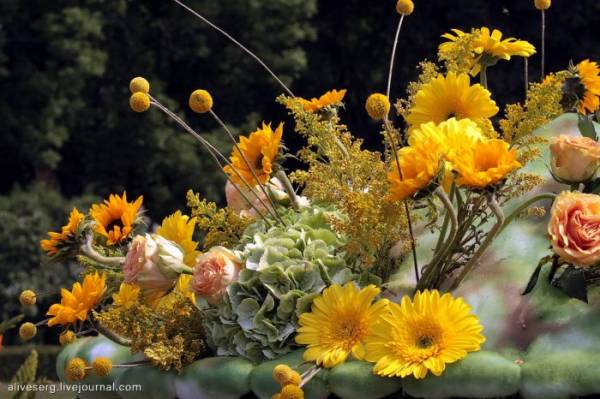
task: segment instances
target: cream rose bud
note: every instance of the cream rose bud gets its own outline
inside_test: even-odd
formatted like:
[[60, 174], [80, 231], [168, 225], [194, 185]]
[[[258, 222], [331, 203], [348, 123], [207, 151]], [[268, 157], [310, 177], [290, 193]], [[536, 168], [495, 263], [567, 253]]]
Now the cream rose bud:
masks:
[[557, 178], [568, 183], [578, 183], [586, 181], [593, 178], [600, 164], [600, 144], [594, 140], [587, 137], [574, 137], [565, 135], [561, 135], [555, 138], [550, 146], [551, 154], [551, 167], [553, 175]]
[[230, 284], [238, 279], [239, 273], [242, 267], [241, 261], [237, 258], [233, 252], [223, 247], [213, 247], [206, 253], [198, 257], [196, 264], [193, 270], [193, 277], [190, 283], [191, 290], [197, 295], [203, 298], [209, 303], [215, 305], [221, 301], [226, 289]]
[[548, 228], [548, 232], [551, 238], [553, 251], [565, 261], [581, 267], [588, 267], [600, 262], [600, 195], [571, 192], [563, 192], [556, 198], [551, 211], [551, 218]]
[[133, 240], [128, 251], [123, 268], [126, 283], [136, 283], [142, 290], [144, 297], [151, 300], [157, 299], [173, 288], [183, 268], [183, 251], [174, 243], [165, 239], [160, 236], [148, 234], [144, 236], [136, 236]]

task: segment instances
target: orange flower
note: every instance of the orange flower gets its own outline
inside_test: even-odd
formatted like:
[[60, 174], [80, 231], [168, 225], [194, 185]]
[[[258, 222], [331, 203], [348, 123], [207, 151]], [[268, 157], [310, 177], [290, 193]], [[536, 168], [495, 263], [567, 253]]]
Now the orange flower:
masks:
[[41, 248], [50, 256], [57, 254], [61, 247], [65, 245], [67, 241], [74, 238], [77, 234], [79, 228], [85, 218], [85, 215], [81, 213], [75, 208], [73, 208], [69, 216], [68, 223], [61, 228], [61, 232], [48, 232], [49, 239], [43, 240], [40, 243]]
[[207, 300], [211, 304], [218, 304], [223, 296], [228, 285], [237, 280], [240, 271], [242, 267], [241, 263], [232, 252], [223, 247], [213, 247], [206, 253], [200, 256], [194, 269], [194, 273], [193, 278], [190, 283], [190, 287], [193, 292]]
[[600, 166], [600, 144], [591, 138], [578, 136], [574, 137], [565, 135], [561, 135], [555, 138], [550, 146], [551, 154], [551, 166], [553, 175], [562, 180], [575, 183], [587, 181], [593, 177]]
[[297, 98], [303, 106], [304, 110], [312, 112], [320, 110], [328, 106], [335, 105], [341, 103], [347, 91], [344, 89], [342, 90], [333, 90], [329, 91], [324, 94], [319, 98], [312, 98], [311, 100], [307, 100], [303, 98]]
[[102, 204], [93, 204], [90, 212], [92, 217], [96, 222], [96, 233], [97, 233], [107, 238], [107, 245], [111, 246], [120, 243], [128, 238], [133, 230], [133, 224], [135, 223], [137, 215], [143, 201], [142, 195], [130, 204], [127, 199], [125, 191], [121, 197], [112, 193]]
[[106, 278], [104, 274], [100, 275], [96, 272], [95, 274], [89, 274], [85, 276], [82, 284], [78, 282], [74, 283], [71, 291], [65, 289], [61, 289], [61, 300], [60, 304], [53, 304], [48, 310], [47, 315], [53, 316], [48, 322], [48, 326], [73, 324], [77, 321], [83, 321], [87, 318], [88, 314], [101, 300], [105, 291], [105, 280]]
[[578, 266], [588, 267], [600, 262], [600, 195], [571, 192], [563, 192], [556, 198], [551, 211], [551, 218], [548, 228], [548, 232], [551, 238], [553, 250], [564, 260]]

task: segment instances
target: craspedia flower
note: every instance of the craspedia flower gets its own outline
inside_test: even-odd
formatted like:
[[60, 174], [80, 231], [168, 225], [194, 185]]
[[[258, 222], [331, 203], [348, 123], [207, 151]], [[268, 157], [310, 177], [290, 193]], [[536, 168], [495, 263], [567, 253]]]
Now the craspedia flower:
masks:
[[68, 330], [59, 335], [59, 343], [63, 346], [73, 343], [77, 338], [74, 332], [70, 330]]
[[145, 78], [141, 77], [134, 77], [130, 82], [129, 88], [132, 94], [140, 92], [145, 94], [149, 93], [150, 89], [150, 85], [149, 83]]
[[194, 112], [199, 113], [207, 113], [212, 109], [213, 105], [213, 99], [210, 93], [205, 90], [199, 89], [192, 92], [189, 98], [189, 106]]
[[37, 333], [37, 329], [36, 325], [30, 322], [26, 322], [21, 325], [19, 329], [19, 335], [22, 340], [25, 341], [31, 340]]
[[370, 328], [381, 314], [387, 311], [387, 300], [379, 300], [373, 304], [373, 299], [380, 293], [380, 289], [372, 285], [359, 289], [354, 283], [347, 283], [344, 287], [335, 284], [324, 290], [322, 294], [314, 299], [311, 312], [307, 312], [300, 315], [299, 322], [300, 326], [297, 330], [296, 343], [308, 346], [303, 356], [305, 361], [310, 361], [327, 368], [332, 368], [344, 362], [351, 353], [355, 359], [364, 359], [365, 352], [363, 344]]
[[478, 351], [486, 338], [482, 335], [483, 328], [476, 316], [472, 314], [470, 306], [464, 302], [462, 298], [454, 298], [448, 293], [441, 296], [437, 290], [417, 292], [413, 300], [404, 295], [401, 304], [390, 303], [390, 312], [383, 315], [372, 329], [366, 341], [366, 360], [375, 363], [373, 371], [377, 375], [391, 377], [405, 377], [411, 375], [418, 379], [424, 378], [430, 370], [436, 377], [443, 373], [447, 363], [453, 363], [466, 357], [468, 352]]
[[35, 292], [31, 290], [25, 290], [20, 294], [19, 298], [19, 302], [24, 306], [31, 306], [35, 304], [36, 302], [36, 297], [37, 299]]
[[279, 364], [274, 368], [273, 373], [273, 377], [277, 383], [282, 386], [291, 385], [300, 385], [301, 381], [301, 377], [299, 373], [294, 370], [287, 365], [283, 364]]
[[412, 0], [398, 0], [396, 6], [396, 10], [399, 14], [404, 15], [411, 15], [414, 10], [414, 4]]
[[122, 196], [111, 194], [108, 199], [101, 204], [93, 204], [89, 212], [96, 223], [96, 233], [105, 237], [109, 246], [119, 244], [127, 239], [133, 231], [133, 225], [135, 224], [138, 212], [142, 204], [143, 200], [142, 196], [138, 197], [134, 202], [128, 202], [125, 191]]
[[377, 120], [382, 120], [386, 118], [390, 110], [391, 106], [390, 102], [387, 96], [383, 94], [379, 93], [374, 93], [368, 97], [365, 108], [368, 114], [372, 119]]
[[536, 8], [537, 9], [541, 11], [542, 10], [546, 10], [550, 8], [551, 4], [551, 0], [534, 0], [534, 4]]
[[147, 93], [141, 92], [136, 92], [131, 95], [129, 103], [132, 110], [139, 113], [147, 111], [150, 107], [150, 99]]
[[71, 382], [75, 382], [80, 381], [84, 379], [86, 375], [86, 369], [87, 365], [83, 359], [77, 357], [69, 360], [65, 369], [66, 379]]
[[99, 357], [94, 359], [92, 363], [92, 369], [97, 376], [102, 377], [109, 375], [111, 371], [113, 366], [112, 362], [109, 358], [105, 357]]
[[279, 399], [304, 399], [304, 391], [299, 386], [293, 385], [288, 385], [284, 386], [279, 394]]

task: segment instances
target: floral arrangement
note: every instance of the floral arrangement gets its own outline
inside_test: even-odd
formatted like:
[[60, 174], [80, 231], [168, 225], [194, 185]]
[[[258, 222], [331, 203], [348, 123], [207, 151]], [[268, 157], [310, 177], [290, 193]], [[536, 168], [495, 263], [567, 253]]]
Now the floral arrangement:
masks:
[[[339, 378], [341, 366], [358, 364], [385, 387], [410, 389], [410, 384], [420, 380], [430, 387], [453, 366], [476, 358], [486, 340], [486, 328], [466, 298], [457, 294], [465, 281], [477, 274], [487, 252], [509, 225], [525, 216], [541, 218], [545, 209], [533, 206], [539, 201], [552, 200], [547, 232], [552, 254], [538, 253], [540, 259], [523, 294], [531, 294], [542, 277], [569, 297], [588, 302], [588, 292], [600, 278], [600, 142], [594, 124], [600, 119], [600, 66], [589, 59], [528, 84], [524, 102], [505, 105], [502, 116], [487, 83], [499, 61], [533, 56], [537, 50], [527, 41], [504, 37], [500, 31], [485, 27], [443, 34], [436, 62], [422, 61], [418, 79], [409, 85], [405, 96], [392, 104], [390, 94], [395, 51], [402, 23], [415, 9], [411, 0], [398, 0], [396, 8], [400, 16], [386, 93], [374, 93], [365, 100], [365, 113], [381, 126], [383, 153], [370, 150], [340, 121], [347, 90], [331, 90], [318, 98], [306, 99], [296, 96], [260, 61], [286, 90], [276, 101], [287, 109], [295, 122], [293, 131], [282, 123], [263, 123], [254, 132], [236, 137], [216, 113], [218, 105], [207, 90], [194, 90], [188, 99], [191, 111], [212, 118], [232, 141], [229, 158], [151, 94], [149, 81], [139, 76], [130, 81], [130, 105], [134, 112], [160, 111], [196, 139], [227, 177], [225, 209], [189, 191], [187, 212], [177, 210], [152, 231], [145, 222], [142, 196], [132, 201], [125, 194], [115, 194], [84, 212], [74, 208], [65, 225], [40, 243], [51, 260], [75, 260], [83, 266], [81, 280], [60, 291], [60, 301], [48, 308], [46, 320], [21, 324], [19, 332], [23, 340], [31, 339], [42, 324], [60, 330], [60, 342], [70, 348], [96, 334], [127, 348], [134, 357], [119, 363], [108, 357], [67, 357], [59, 361], [59, 373], [72, 382], [152, 366], [165, 372], [173, 369], [185, 376], [197, 363], [210, 359], [239, 359], [252, 367], [270, 364], [268, 375], [280, 386], [272, 398], [325, 397], [309, 390], [321, 378]], [[564, 113], [576, 113], [579, 136], [558, 135], [549, 141], [537, 132]], [[296, 133], [307, 141], [297, 156], [306, 166], [292, 171], [285, 169], [285, 137]], [[540, 159], [549, 147], [553, 186], [526, 166]], [[37, 294], [27, 289], [19, 299], [24, 306], [35, 304]], [[535, 1], [535, 5], [543, 14], [551, 1]], [[179, 5], [206, 19], [176, 0]]]

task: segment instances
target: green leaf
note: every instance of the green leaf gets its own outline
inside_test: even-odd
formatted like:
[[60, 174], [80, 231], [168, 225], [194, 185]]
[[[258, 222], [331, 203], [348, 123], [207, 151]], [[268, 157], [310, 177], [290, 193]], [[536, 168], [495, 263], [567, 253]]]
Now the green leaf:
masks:
[[561, 290], [568, 296], [572, 298], [578, 299], [584, 302], [588, 303], [588, 297], [587, 286], [584, 272], [582, 269], [570, 266], [563, 272], [563, 274], [554, 281], [553, 285]]
[[590, 119], [586, 117], [580, 117], [578, 122], [578, 126], [579, 130], [582, 135], [582, 136], [590, 138], [594, 140], [597, 140], [597, 136], [594, 125], [591, 119]]

